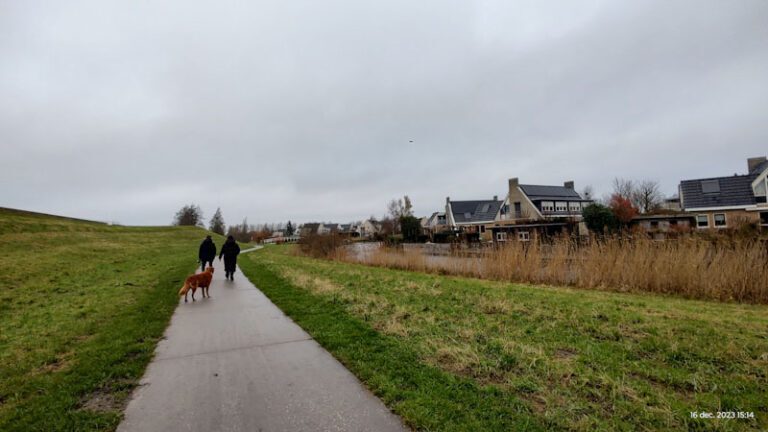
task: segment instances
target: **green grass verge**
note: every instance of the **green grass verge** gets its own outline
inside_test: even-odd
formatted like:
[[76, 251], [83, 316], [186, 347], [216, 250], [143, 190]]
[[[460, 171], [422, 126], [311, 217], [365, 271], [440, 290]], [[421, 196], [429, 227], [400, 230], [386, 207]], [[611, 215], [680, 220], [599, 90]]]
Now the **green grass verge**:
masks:
[[[415, 273], [291, 256], [289, 247], [271, 247], [242, 257], [240, 264], [244, 271], [272, 300], [358, 376], [376, 394], [412, 427], [423, 430], [681, 430], [765, 430], [768, 422], [768, 307], [684, 300], [667, 297], [521, 285]], [[690, 411], [731, 411], [754, 412], [754, 419], [692, 419]]]
[[197, 247], [206, 232], [196, 228], [147, 228], [119, 227], [36, 214], [0, 209], [0, 323], [0, 431], [113, 430], [120, 421], [124, 403], [142, 375], [178, 301], [177, 291], [183, 278], [194, 269]]

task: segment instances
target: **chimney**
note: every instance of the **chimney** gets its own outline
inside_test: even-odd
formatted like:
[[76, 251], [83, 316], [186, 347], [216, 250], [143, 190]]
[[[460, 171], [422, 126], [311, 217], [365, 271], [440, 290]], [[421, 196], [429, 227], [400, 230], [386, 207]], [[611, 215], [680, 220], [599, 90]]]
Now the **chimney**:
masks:
[[513, 190], [516, 190], [519, 184], [519, 179], [517, 178], [511, 178], [508, 180], [509, 192], [511, 194]]
[[748, 158], [748, 174], [753, 172], [759, 165], [767, 160], [765, 156], [761, 157], [756, 157]]
[[569, 189], [574, 190], [575, 189], [574, 182], [575, 181], [568, 181], [564, 182], [564, 187]]
[[498, 196], [496, 195], [493, 196], [493, 201], [498, 201]]
[[450, 201], [450, 197], [446, 197], [446, 203], [447, 205]]

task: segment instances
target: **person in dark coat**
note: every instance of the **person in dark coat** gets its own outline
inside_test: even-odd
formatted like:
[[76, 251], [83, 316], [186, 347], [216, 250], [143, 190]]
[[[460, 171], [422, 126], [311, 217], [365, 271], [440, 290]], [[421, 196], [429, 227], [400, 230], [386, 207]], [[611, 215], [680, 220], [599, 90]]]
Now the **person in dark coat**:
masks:
[[216, 247], [210, 235], [208, 235], [205, 240], [201, 244], [199, 250], [199, 262], [201, 262], [201, 271], [205, 271], [207, 262], [209, 266], [211, 266], [216, 255]]
[[237, 257], [240, 252], [240, 248], [231, 234], [222, 247], [219, 256], [220, 261], [223, 255], [225, 267], [225, 275], [227, 279], [234, 280], [233, 276], [236, 268], [237, 261]]

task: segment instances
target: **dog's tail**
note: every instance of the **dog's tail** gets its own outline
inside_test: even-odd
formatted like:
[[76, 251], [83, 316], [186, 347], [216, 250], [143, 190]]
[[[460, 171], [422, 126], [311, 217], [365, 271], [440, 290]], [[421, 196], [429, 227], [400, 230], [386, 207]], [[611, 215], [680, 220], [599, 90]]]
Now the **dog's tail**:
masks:
[[185, 282], [181, 289], [179, 291], [179, 296], [185, 295], [188, 291], [190, 287], [189, 284], [190, 283]]

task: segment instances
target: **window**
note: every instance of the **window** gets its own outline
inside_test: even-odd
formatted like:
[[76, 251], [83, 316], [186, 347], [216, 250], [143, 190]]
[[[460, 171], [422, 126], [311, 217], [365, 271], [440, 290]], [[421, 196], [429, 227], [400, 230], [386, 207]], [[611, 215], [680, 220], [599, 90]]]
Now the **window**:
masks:
[[518, 240], [526, 242], [530, 240], [530, 233], [527, 231], [519, 231], [518, 234]]
[[497, 241], [502, 242], [506, 241], [507, 239], [507, 233], [505, 232], [498, 232], [497, 234], [496, 232], [496, 237]]
[[702, 194], [703, 193], [719, 193], [720, 191], [719, 180], [704, 180], [706, 181], [701, 181]]
[[696, 219], [697, 227], [700, 228], [708, 228], [709, 224], [708, 217], [708, 215], [697, 215]]
[[490, 205], [488, 204], [484, 204], [481, 209], [480, 212], [485, 213], [489, 211]]
[[480, 231], [481, 233], [485, 233], [486, 229], [485, 225], [481, 225], [480, 227]]
[[473, 215], [469, 212], [465, 212], [464, 214], [464, 218], [467, 220], [470, 220], [472, 216]]
[[760, 212], [760, 222], [762, 226], [768, 226], [768, 212]]
[[714, 226], [719, 228], [726, 227], [726, 217], [724, 213], [717, 213], [719, 214], [714, 214]]
[[553, 212], [554, 210], [554, 202], [548, 201], [542, 201], [541, 205], [542, 209], [542, 211], [547, 212]]
[[519, 202], [514, 202], [514, 206], [515, 218], [521, 218], [522, 216], [521, 203]]
[[580, 210], [580, 203], [578, 202], [570, 202], [568, 203], [569, 207], [569, 211], [572, 212], [579, 212]]
[[556, 211], [559, 212], [563, 212], [567, 211], [567, 203], [565, 202], [556, 202]]

